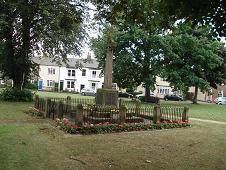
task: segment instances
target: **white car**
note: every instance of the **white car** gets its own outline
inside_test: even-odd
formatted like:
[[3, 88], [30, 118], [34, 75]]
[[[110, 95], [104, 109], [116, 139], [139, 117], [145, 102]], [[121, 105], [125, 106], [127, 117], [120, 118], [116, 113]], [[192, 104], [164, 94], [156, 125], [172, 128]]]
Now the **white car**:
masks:
[[92, 89], [83, 88], [81, 91], [81, 94], [84, 96], [94, 96], [95, 95], [95, 91]]
[[223, 105], [221, 104], [226, 104], [226, 97], [219, 97], [214, 100], [216, 104]]

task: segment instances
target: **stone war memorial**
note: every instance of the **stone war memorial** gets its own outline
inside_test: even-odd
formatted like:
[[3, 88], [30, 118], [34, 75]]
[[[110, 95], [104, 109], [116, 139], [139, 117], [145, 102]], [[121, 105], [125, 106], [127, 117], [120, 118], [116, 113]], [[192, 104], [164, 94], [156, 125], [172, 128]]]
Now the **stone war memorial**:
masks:
[[116, 89], [112, 89], [112, 80], [113, 62], [113, 51], [115, 47], [115, 45], [110, 36], [108, 38], [108, 46], [106, 60], [104, 74], [104, 86], [102, 89], [98, 89], [96, 95], [96, 105], [99, 106], [118, 106], [118, 92]]

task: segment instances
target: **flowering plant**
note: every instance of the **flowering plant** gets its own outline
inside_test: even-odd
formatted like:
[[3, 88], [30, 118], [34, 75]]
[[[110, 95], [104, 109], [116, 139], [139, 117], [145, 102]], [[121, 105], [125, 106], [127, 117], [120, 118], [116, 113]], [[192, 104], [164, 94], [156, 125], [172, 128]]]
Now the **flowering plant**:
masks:
[[108, 122], [100, 123], [96, 124], [86, 123], [82, 126], [81, 127], [75, 124], [71, 123], [70, 122], [67, 118], [65, 118], [61, 120], [60, 119], [56, 119], [57, 123], [58, 126], [65, 131], [69, 133], [76, 134], [90, 134], [107, 133], [118, 132], [137, 131], [145, 130], [162, 129], [178, 128], [185, 127], [190, 127], [191, 125], [187, 123], [180, 123], [182, 124], [176, 123], [170, 123], [150, 124], [111, 124]]

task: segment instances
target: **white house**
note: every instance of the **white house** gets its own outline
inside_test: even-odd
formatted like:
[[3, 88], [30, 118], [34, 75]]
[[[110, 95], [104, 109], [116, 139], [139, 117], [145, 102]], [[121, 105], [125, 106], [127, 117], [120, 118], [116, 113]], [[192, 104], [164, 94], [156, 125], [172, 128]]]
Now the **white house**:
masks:
[[98, 67], [98, 62], [89, 56], [87, 59], [81, 59], [69, 58], [67, 64], [61, 62], [60, 65], [53, 61], [49, 58], [40, 58], [36, 57], [32, 60], [36, 63], [39, 64], [39, 86], [41, 86], [43, 90], [52, 90], [55, 88], [54, 87], [61, 91], [72, 91], [79, 92], [84, 88], [88, 88], [92, 89], [96, 91], [96, 89], [101, 88], [104, 80], [103, 76], [101, 75], [101, 71]]
[[[163, 78], [156, 76], [156, 80], [155, 89], [153, 92], [155, 95], [156, 93], [156, 96], [160, 98], [164, 98], [165, 95], [175, 93], [173, 90], [175, 90], [169, 85], [171, 84], [163, 79]], [[145, 93], [145, 88], [141, 85], [137, 87], [136, 91], [141, 91], [144, 95]], [[180, 93], [178, 90], [177, 93]]]

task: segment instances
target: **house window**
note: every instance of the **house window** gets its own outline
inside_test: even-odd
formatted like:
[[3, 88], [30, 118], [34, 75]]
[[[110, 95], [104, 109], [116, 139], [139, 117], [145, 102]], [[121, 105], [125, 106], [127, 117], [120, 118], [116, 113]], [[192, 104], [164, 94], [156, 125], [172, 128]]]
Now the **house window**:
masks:
[[75, 82], [73, 81], [67, 81], [67, 88], [69, 89], [73, 89], [75, 86]]
[[112, 89], [117, 89], [117, 84], [116, 83], [112, 83]]
[[96, 88], [96, 83], [91, 83], [91, 87], [94, 91]]
[[86, 69], [82, 69], [82, 76], [86, 76]]
[[68, 76], [71, 76], [71, 70], [68, 70]]
[[165, 87], [158, 87], [157, 92], [158, 90], [158, 94], [169, 94], [170, 91], [169, 88]]
[[75, 76], [75, 70], [72, 70], [72, 76]]
[[75, 76], [75, 70], [73, 70], [69, 69], [68, 72], [68, 76]]
[[55, 74], [55, 68], [48, 68], [48, 74]]
[[52, 80], [47, 80], [47, 87], [53, 87], [54, 81]]
[[96, 78], [97, 72], [96, 71], [92, 71], [92, 78]]

